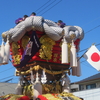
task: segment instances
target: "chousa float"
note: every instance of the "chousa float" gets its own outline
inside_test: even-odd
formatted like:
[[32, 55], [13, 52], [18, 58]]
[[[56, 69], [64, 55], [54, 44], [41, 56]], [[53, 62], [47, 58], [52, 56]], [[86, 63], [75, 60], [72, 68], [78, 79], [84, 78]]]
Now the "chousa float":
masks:
[[[13, 65], [16, 69], [16, 76], [20, 76], [18, 87], [16, 87], [16, 94], [21, 95], [25, 95], [34, 100], [39, 97], [42, 100], [50, 100], [50, 94], [52, 98], [55, 98], [55, 95], [58, 99], [56, 100], [63, 100], [63, 98], [68, 98], [71, 100], [78, 100], [80, 99], [76, 97], [70, 93], [70, 89], [69, 86], [70, 80], [67, 76], [71, 74], [73, 75], [80, 76], [80, 70], [79, 61], [77, 55], [78, 50], [79, 52], [80, 46], [80, 42], [84, 37], [84, 32], [82, 28], [78, 26], [68, 26], [68, 25], [62, 28], [58, 26], [55, 22], [51, 21], [52, 20], [45, 19], [41, 16], [32, 16], [28, 17], [13, 28], [10, 29], [2, 33], [2, 37], [1, 52], [0, 63], [1, 65], [8, 64], [10, 55], [12, 57], [11, 61]], [[43, 99], [43, 98], [47, 98], [48, 99]], [[67, 95], [69, 94], [70, 96]]]

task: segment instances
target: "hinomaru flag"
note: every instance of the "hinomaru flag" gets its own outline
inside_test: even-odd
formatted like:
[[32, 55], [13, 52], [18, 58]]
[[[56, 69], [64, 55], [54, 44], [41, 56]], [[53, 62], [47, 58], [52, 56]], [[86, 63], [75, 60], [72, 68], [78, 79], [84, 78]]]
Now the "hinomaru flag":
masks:
[[89, 63], [91, 63], [89, 64], [97, 70], [100, 71], [100, 52], [96, 47], [95, 45], [92, 45], [89, 49], [83, 56], [88, 62]]

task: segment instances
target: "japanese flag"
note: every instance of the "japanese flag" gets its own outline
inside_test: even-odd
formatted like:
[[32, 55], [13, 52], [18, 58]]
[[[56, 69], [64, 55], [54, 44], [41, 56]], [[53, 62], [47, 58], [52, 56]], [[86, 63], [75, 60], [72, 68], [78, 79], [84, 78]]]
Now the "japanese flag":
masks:
[[89, 49], [83, 56], [88, 62], [89, 64], [90, 62], [90, 65], [94, 67], [96, 70], [100, 71], [100, 53], [98, 49], [97, 49], [95, 45], [92, 45]]

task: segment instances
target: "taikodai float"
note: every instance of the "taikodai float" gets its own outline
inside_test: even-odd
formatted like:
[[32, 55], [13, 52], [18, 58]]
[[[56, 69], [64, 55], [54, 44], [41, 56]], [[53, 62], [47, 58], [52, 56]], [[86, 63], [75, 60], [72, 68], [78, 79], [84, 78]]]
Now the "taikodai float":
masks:
[[[41, 16], [30, 16], [25, 19], [25, 21], [23, 21], [16, 25], [15, 27], [8, 30], [2, 33], [2, 39], [1, 50], [0, 63], [1, 65], [8, 64], [10, 55], [11, 55], [11, 61], [16, 70], [16, 76], [20, 76], [19, 82], [17, 87], [16, 88], [16, 95], [12, 95], [15, 96], [21, 96], [21, 95], [29, 97], [30, 100], [32, 99], [35, 100], [36, 98], [40, 98], [40, 100], [52, 100], [50, 99], [57, 100], [64, 100], [62, 99], [66, 98], [69, 100], [80, 100], [79, 98], [70, 93], [70, 87], [69, 89], [70, 80], [68, 76], [68, 75], [73, 74], [71, 75], [81, 76], [80, 69], [81, 71], [80, 66], [77, 54], [80, 48], [80, 43], [81, 41], [84, 37], [84, 32], [82, 28], [78, 26], [69, 26], [67, 25], [63, 28], [59, 27], [56, 23], [50, 20], [46, 19], [45, 19]], [[10, 98], [12, 97], [11, 95]]]

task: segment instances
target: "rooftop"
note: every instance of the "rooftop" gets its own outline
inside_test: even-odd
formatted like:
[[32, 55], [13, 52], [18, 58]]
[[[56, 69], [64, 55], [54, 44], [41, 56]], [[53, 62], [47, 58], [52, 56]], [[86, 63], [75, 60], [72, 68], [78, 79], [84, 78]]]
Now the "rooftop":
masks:
[[79, 83], [91, 81], [95, 80], [100, 79], [100, 73], [93, 75], [84, 79], [80, 81], [74, 83]]

